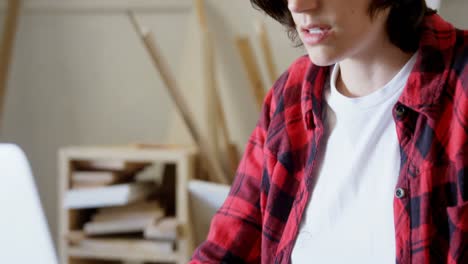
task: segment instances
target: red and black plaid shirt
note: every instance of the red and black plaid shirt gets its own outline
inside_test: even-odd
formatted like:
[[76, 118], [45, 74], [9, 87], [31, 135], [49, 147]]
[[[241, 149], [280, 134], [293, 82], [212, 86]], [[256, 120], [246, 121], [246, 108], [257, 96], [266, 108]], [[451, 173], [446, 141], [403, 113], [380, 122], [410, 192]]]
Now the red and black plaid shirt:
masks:
[[[401, 167], [394, 200], [394, 214], [396, 237], [396, 263], [468, 263], [468, 32], [457, 29], [434, 14], [426, 17], [417, 60], [403, 93], [393, 110], [401, 152]], [[298, 59], [279, 79], [266, 97], [260, 119], [250, 138], [228, 197], [213, 219], [208, 237], [196, 250], [190, 263], [290, 263], [291, 254], [302, 218], [314, 184], [318, 169], [318, 159], [324, 150], [323, 90], [325, 82], [329, 77], [331, 67], [319, 67], [312, 64], [307, 56]], [[310, 256], [310, 262], [314, 262], [314, 256]], [[369, 213], [366, 217], [372, 217], [373, 211]], [[341, 254], [338, 247], [335, 254]]]

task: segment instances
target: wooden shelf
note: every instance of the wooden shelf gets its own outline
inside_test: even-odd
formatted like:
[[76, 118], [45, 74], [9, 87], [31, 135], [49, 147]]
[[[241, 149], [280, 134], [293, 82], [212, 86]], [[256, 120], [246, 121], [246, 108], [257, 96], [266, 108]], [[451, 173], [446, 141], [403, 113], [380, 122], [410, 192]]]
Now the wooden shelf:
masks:
[[73, 158], [73, 160], [103, 159], [120, 159], [130, 161], [151, 162], [149, 161], [168, 162], [176, 162], [187, 156], [193, 155], [198, 151], [193, 147], [171, 147], [151, 148], [143, 148], [124, 146], [112, 146], [108, 147], [104, 146], [92, 146], [88, 147], [69, 147], [61, 149], [62, 155]]
[[147, 252], [133, 251], [129, 250], [124, 252], [109, 252], [95, 251], [78, 247], [68, 247], [68, 256], [76, 258], [91, 259], [114, 260], [136, 261], [141, 262], [179, 262], [180, 258], [177, 252], [173, 254], [165, 254], [161, 253], [153, 254]]
[[[189, 215], [188, 181], [195, 177], [196, 170], [197, 150], [193, 147], [183, 147], [165, 146], [153, 147], [119, 146], [92, 146], [88, 147], [68, 147], [60, 149], [58, 157], [59, 161], [59, 235], [58, 239], [59, 245], [60, 263], [66, 264], [91, 263], [96, 260], [104, 260], [176, 263], [177, 264], [187, 263], [194, 249], [193, 232]], [[96, 213], [96, 208], [69, 209], [65, 207], [64, 201], [67, 193], [71, 186], [73, 172], [80, 169], [83, 164], [96, 163], [120, 161], [116, 163], [126, 164], [132, 168], [138, 167], [142, 164], [148, 166], [152, 164], [164, 164], [164, 190], [159, 190], [158, 194], [171, 201], [171, 212], [164, 217], [175, 218], [179, 229], [185, 231], [180, 233], [174, 242], [175, 250], [172, 254], [167, 248], [163, 251], [153, 246], [151, 240], [146, 240], [142, 237], [136, 240], [124, 240], [111, 236], [105, 239], [113, 246], [104, 245], [104, 250], [95, 244], [84, 246], [85, 239], [80, 243], [70, 243], [67, 235], [84, 229], [85, 224], [89, 222]]]

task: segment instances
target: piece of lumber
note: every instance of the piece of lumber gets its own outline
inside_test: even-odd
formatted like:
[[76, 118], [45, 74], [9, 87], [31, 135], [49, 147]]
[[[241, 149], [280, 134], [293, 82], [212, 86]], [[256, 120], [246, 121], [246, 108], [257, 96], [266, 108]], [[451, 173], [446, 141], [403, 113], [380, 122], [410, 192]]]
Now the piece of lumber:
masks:
[[72, 180], [71, 187], [71, 189], [75, 189], [76, 190], [81, 189], [98, 188], [107, 186], [111, 185], [111, 184], [95, 182], [79, 182]]
[[19, 17], [21, 6], [21, 0], [8, 0], [8, 5], [6, 15], [4, 22], [4, 27], [2, 39], [0, 49], [0, 128], [3, 124], [3, 119], [8, 82], [8, 76], [9, 74], [12, 55], [13, 53], [14, 41], [16, 34]]
[[[231, 137], [227, 126], [226, 115], [222, 105], [219, 90], [219, 85], [216, 76], [216, 69], [215, 65], [216, 59], [216, 51], [213, 37], [207, 25], [207, 18], [204, 6], [204, 0], [195, 0], [195, 8], [201, 30], [203, 49], [205, 58], [204, 71], [204, 77], [207, 83], [207, 88], [209, 97], [207, 101], [211, 104], [208, 108], [209, 120], [215, 120], [212, 124], [213, 127], [211, 128], [213, 137], [214, 147], [219, 154], [220, 147], [218, 143], [219, 138], [221, 137], [222, 143], [222, 148], [225, 149], [225, 157], [224, 170], [232, 179], [238, 165], [239, 159], [235, 145], [231, 141]], [[221, 133], [217, 132], [219, 127]]]
[[106, 185], [118, 182], [121, 178], [122, 176], [118, 173], [114, 171], [74, 171], [71, 176], [73, 182], [82, 183], [91, 183], [102, 184]]
[[171, 73], [164, 59], [160, 53], [155, 41], [154, 35], [150, 32], [144, 32], [136, 19], [134, 14], [130, 13], [130, 18], [136, 30], [140, 36], [152, 60], [153, 64], [158, 71], [169, 93], [181, 115], [200, 151], [200, 155], [203, 165], [213, 180], [222, 183], [227, 183], [228, 180], [217, 157], [206, 147], [209, 146], [206, 139], [201, 135], [192, 115]]
[[204, 0], [194, 0], [194, 6], [199, 23], [202, 30], [203, 31], [207, 31], [208, 29], [207, 18], [204, 5], [206, 5], [205, 4]]
[[166, 241], [151, 241], [139, 239], [128, 239], [118, 238], [114, 239], [94, 238], [88, 238], [83, 240], [79, 244], [81, 248], [85, 249], [89, 249], [94, 251], [109, 252], [124, 252], [129, 251], [155, 253], [153, 254], [162, 253], [173, 253], [173, 243]]
[[161, 215], [141, 215], [143, 216], [122, 219], [116, 218], [118, 219], [112, 220], [94, 221], [86, 223], [84, 226], [84, 231], [86, 235], [104, 235], [121, 234], [130, 233], [143, 232], [146, 227], [150, 225], [157, 220], [163, 216]]
[[[204, 114], [208, 121], [206, 124], [206, 137], [211, 138], [209, 147], [213, 154], [220, 157], [220, 144], [219, 140], [221, 135], [218, 128], [222, 121], [223, 123], [224, 114], [220, 102], [216, 80], [216, 73], [214, 69], [214, 46], [212, 45], [211, 36], [207, 30], [202, 30], [202, 36], [203, 72], [202, 76], [206, 92], [204, 96], [206, 97], [206, 104]], [[224, 172], [229, 174], [229, 170], [224, 167]], [[225, 165], [222, 162], [221, 165]]]
[[278, 77], [276, 66], [274, 62], [272, 49], [270, 43], [268, 36], [267, 30], [265, 24], [261, 21], [257, 21], [256, 25], [255, 26], [257, 35], [263, 55], [267, 69], [268, 74], [271, 84], [275, 82]]
[[100, 208], [97, 210], [99, 213], [118, 214], [132, 213], [146, 211], [144, 212], [150, 211], [157, 210], [161, 208], [160, 202], [156, 200], [153, 200], [149, 201], [140, 201], [133, 203], [128, 204], [124, 206], [110, 207]]
[[76, 230], [74, 231], [70, 231], [67, 235], [66, 233], [66, 238], [68, 242], [70, 245], [74, 245], [78, 244], [83, 240], [87, 237], [86, 236], [84, 232], [80, 230], [81, 231]]
[[147, 239], [166, 240], [170, 240], [174, 241], [182, 234], [179, 234], [180, 230], [179, 223], [176, 218], [169, 217], [167, 218], [163, 218], [156, 222], [146, 227], [144, 231], [144, 237]]
[[110, 171], [119, 172], [122, 174], [131, 174], [145, 167], [148, 164], [139, 162], [137, 163], [120, 160], [112, 159], [96, 159], [92, 160], [82, 161], [75, 162], [75, 166], [77, 170], [88, 171]]
[[135, 175], [135, 180], [139, 182], [146, 182], [148, 181], [153, 182], [157, 185], [161, 185], [163, 181], [164, 172], [165, 170], [165, 164], [158, 162], [156, 162], [146, 167]]
[[241, 36], [237, 36], [235, 39], [236, 45], [241, 57], [244, 66], [247, 74], [248, 79], [251, 85], [252, 91], [253, 89], [253, 94], [257, 103], [258, 109], [261, 109], [265, 95], [265, 86], [262, 80], [261, 75], [258, 64], [256, 61], [254, 52], [251, 44], [248, 38]]
[[[204, 75], [207, 87], [207, 100], [209, 104], [208, 108], [208, 120], [212, 120], [214, 121], [209, 123], [211, 127], [212, 143], [217, 155], [221, 155], [220, 149], [228, 149], [231, 144], [231, 137], [227, 125], [225, 112], [222, 106], [219, 91], [219, 85], [216, 78], [215, 55], [215, 50], [211, 33], [207, 30], [203, 32], [203, 47], [205, 56]], [[227, 175], [232, 175], [235, 171], [235, 169], [229, 161], [224, 163], [224, 170]], [[221, 160], [231, 160], [230, 152], [226, 151], [225, 154], [227, 157]], [[221, 138], [221, 145], [218, 143]]]
[[103, 222], [115, 220], [133, 219], [142, 218], [154, 218], [158, 219], [162, 218], [165, 214], [165, 213], [164, 209], [156, 207], [149, 210], [138, 210], [127, 212], [103, 212], [98, 210], [98, 212], [92, 216], [92, 221], [95, 222]]
[[[72, 246], [67, 249], [67, 253], [71, 258], [69, 264], [122, 264], [122, 260], [130, 261], [134, 261], [138, 263], [180, 263], [181, 253], [176, 252], [166, 253], [158, 251], [154, 249], [150, 251], [150, 249], [144, 250], [138, 248], [130, 250], [118, 251], [114, 249], [104, 251], [91, 248], [85, 248], [78, 246]], [[189, 260], [182, 262], [186, 264]], [[99, 259], [99, 261], [95, 261], [95, 259]]]

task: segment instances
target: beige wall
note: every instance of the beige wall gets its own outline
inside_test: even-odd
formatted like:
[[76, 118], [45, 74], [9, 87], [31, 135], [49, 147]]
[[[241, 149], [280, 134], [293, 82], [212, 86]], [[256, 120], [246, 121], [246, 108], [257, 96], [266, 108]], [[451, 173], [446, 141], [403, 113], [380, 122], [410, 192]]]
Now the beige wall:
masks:
[[[25, 10], [22, 14], [15, 49], [7, 100], [4, 126], [1, 132], [2, 141], [16, 142], [25, 150], [33, 169], [51, 230], [55, 237], [57, 226], [57, 151], [61, 146], [83, 144], [122, 144], [139, 141], [164, 142], [170, 121], [176, 113], [171, 101], [124, 12], [109, 7], [110, 11], [106, 8], [81, 10], [79, 3], [75, 9], [46, 11], [40, 5]], [[230, 114], [229, 123], [235, 142], [242, 148], [256, 121], [257, 111], [250, 96], [245, 93], [247, 82], [232, 42], [235, 33], [254, 35], [253, 20], [262, 16], [253, 10], [247, 2], [208, 0], [208, 15], [217, 39], [218, 65], [227, 109]], [[179, 12], [161, 13], [155, 12], [138, 12], [138, 18], [155, 32], [162, 52], [168, 58], [171, 70], [177, 73], [185, 59], [181, 57], [191, 40], [187, 38], [195, 20], [189, 9]], [[298, 53], [287, 41], [281, 28], [269, 20], [268, 25], [276, 54], [275, 58], [279, 68], [283, 70]], [[183, 73], [179, 73], [177, 78], [183, 78]], [[130, 1], [115, 1], [121, 3]]]
[[451, 22], [458, 27], [465, 29], [468, 29], [468, 18], [466, 14], [467, 14], [468, 10], [468, 1], [464, 0], [442, 0], [441, 8], [440, 10], [440, 14], [446, 18]]
[[[58, 148], [65, 145], [88, 144], [121, 144], [138, 141], [162, 142], [166, 137], [166, 129], [175, 112], [170, 100], [153, 68], [143, 48], [124, 13], [114, 10], [108, 11], [104, 8], [96, 11], [83, 11], [47, 12], [38, 9], [22, 12], [14, 56], [7, 100], [5, 121], [1, 134], [2, 141], [16, 142], [23, 147], [30, 159], [52, 232], [56, 235], [57, 223], [57, 186], [56, 158]], [[236, 143], [242, 147], [255, 123], [257, 116], [253, 101], [246, 92], [247, 81], [232, 43], [233, 34], [240, 33], [254, 36], [253, 20], [264, 16], [252, 9], [248, 1], [208, 0], [209, 20], [216, 36], [220, 82], [223, 88], [223, 100], [229, 115], [229, 124]], [[182, 50], [186, 50], [188, 30], [195, 21], [188, 11], [167, 13], [149, 12], [141, 13], [138, 18], [156, 32], [162, 50], [170, 62], [171, 69], [175, 72], [182, 67]], [[271, 20], [267, 21], [278, 68], [283, 70], [303, 51], [291, 47], [282, 28]], [[442, 7], [442, 14], [457, 25], [468, 27], [468, 21], [464, 14], [467, 9], [466, 0], [452, 0]]]

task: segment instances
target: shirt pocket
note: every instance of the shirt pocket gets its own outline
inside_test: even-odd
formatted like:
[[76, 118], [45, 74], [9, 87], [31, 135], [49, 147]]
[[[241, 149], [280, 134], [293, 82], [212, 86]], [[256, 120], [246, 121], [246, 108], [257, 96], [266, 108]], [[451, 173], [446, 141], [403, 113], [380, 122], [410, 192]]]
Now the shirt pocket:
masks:
[[449, 250], [448, 263], [468, 263], [468, 201], [456, 206], [446, 207], [447, 217], [448, 215]]

